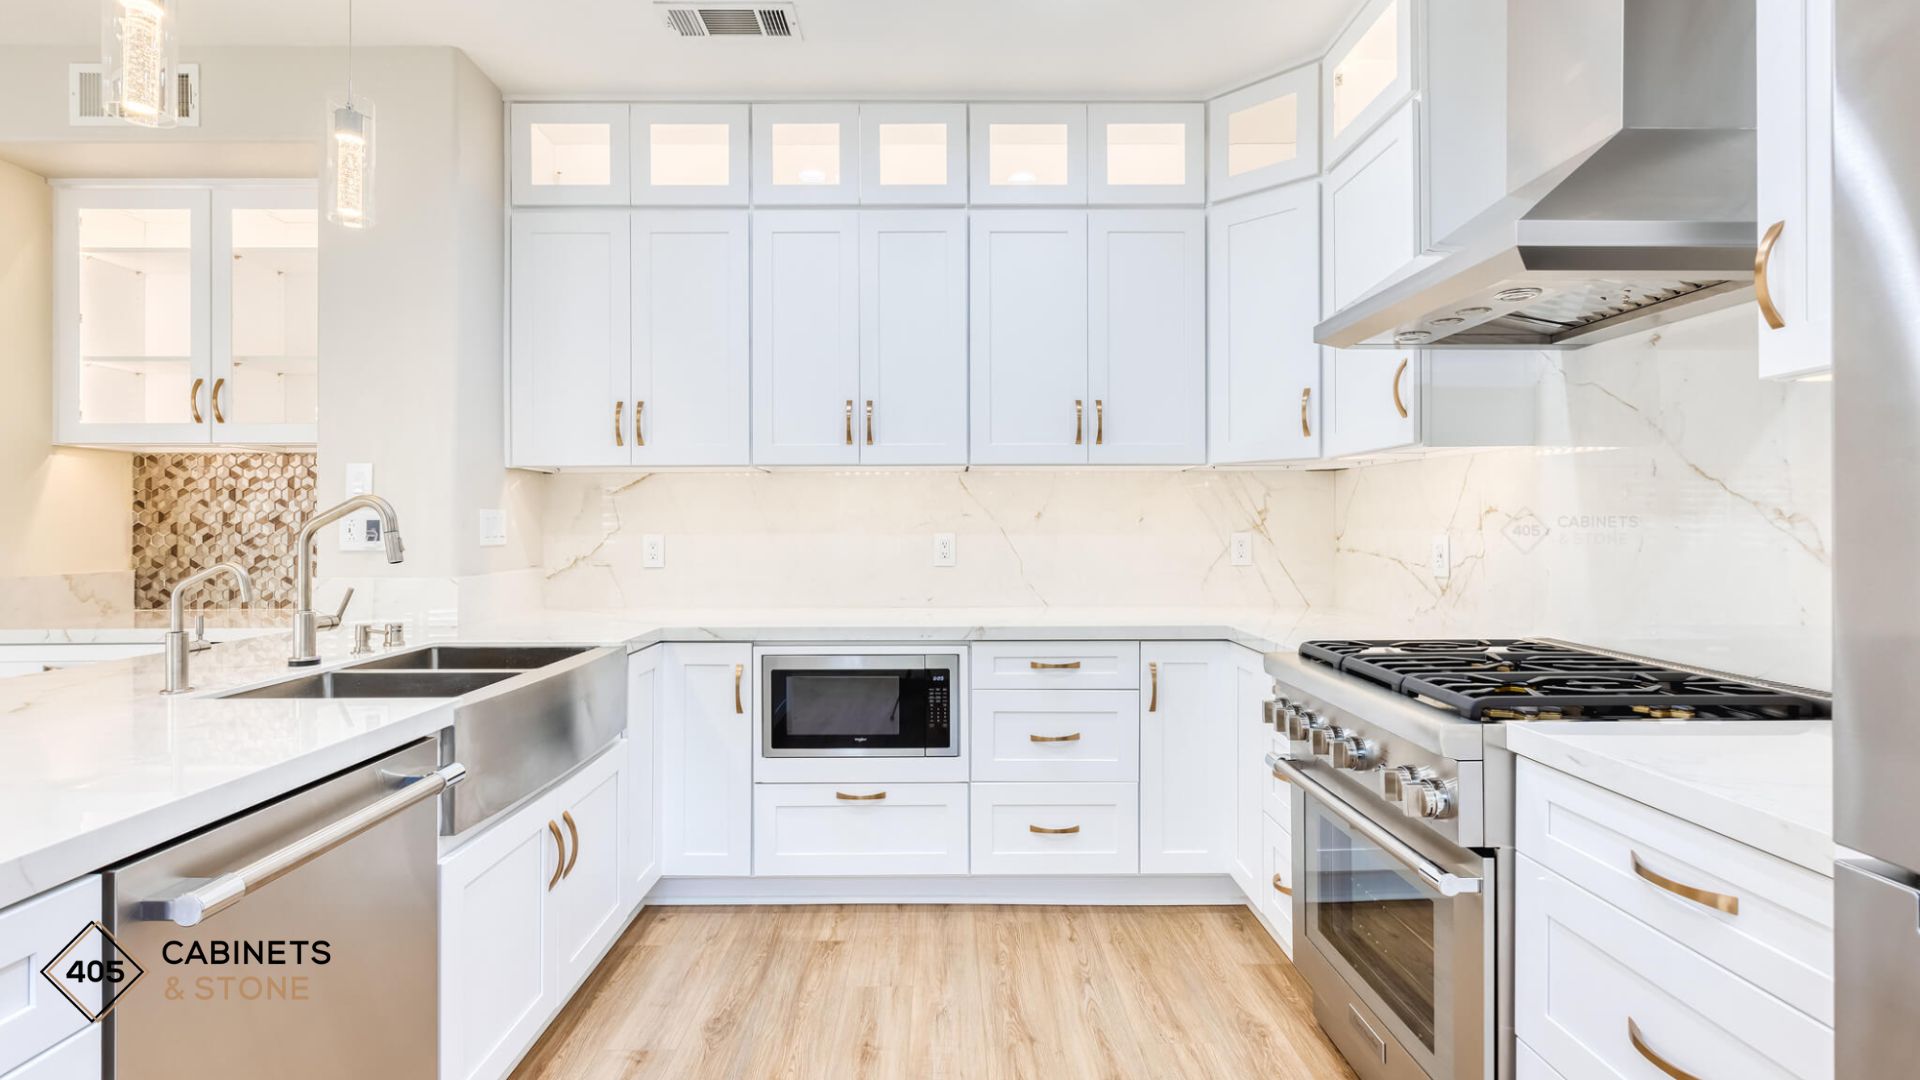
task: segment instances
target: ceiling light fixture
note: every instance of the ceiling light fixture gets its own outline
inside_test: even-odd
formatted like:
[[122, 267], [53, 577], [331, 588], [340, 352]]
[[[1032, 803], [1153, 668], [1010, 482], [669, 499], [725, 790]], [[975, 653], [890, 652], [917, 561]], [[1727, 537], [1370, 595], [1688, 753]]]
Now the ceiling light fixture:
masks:
[[170, 129], [178, 120], [177, 42], [174, 29], [178, 0], [103, 0], [102, 38], [104, 98], [125, 121], [142, 126]]
[[349, 228], [364, 229], [373, 224], [374, 115], [372, 102], [364, 97], [356, 98], [353, 89], [353, 2], [347, 0], [347, 83], [344, 103], [328, 102], [325, 186], [328, 193], [327, 214], [328, 220]]

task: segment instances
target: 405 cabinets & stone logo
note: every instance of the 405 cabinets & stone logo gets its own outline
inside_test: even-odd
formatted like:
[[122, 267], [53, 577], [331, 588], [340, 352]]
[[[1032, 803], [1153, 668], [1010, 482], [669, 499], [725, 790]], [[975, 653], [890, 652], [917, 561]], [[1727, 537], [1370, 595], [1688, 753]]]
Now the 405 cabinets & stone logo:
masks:
[[[158, 991], [167, 1002], [303, 1002], [313, 999], [312, 976], [304, 969], [328, 965], [333, 959], [333, 943], [322, 939], [173, 940], [164, 943], [156, 970], [165, 979]], [[41, 972], [90, 1022], [103, 1019], [148, 972], [97, 920], [84, 926]]]

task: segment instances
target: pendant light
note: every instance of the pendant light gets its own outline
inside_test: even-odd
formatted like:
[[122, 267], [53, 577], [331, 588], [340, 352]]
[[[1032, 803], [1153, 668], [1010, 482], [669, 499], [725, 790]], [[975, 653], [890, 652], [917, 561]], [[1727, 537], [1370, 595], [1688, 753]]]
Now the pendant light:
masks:
[[375, 129], [373, 103], [364, 97], [355, 97], [352, 80], [353, 22], [353, 2], [347, 1], [347, 82], [344, 102], [328, 101], [325, 186], [328, 220], [349, 228], [365, 229], [373, 224], [374, 135]]
[[138, 126], [173, 128], [178, 122], [178, 64], [175, 25], [179, 0], [102, 0], [102, 45], [104, 97], [109, 106], [117, 106], [121, 118]]

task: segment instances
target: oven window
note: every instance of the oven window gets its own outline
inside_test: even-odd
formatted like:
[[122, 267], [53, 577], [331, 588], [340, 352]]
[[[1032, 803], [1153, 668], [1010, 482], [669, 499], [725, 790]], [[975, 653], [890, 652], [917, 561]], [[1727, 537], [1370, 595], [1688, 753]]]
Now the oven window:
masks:
[[1327, 952], [1344, 961], [1352, 978], [1362, 980], [1430, 1051], [1435, 1048], [1437, 969], [1436, 922], [1440, 901], [1403, 863], [1322, 811], [1309, 798], [1306, 815], [1310, 844], [1307, 854], [1306, 904], [1309, 935]]
[[897, 737], [901, 730], [901, 680], [895, 675], [815, 674], [811, 675], [792, 674], [786, 677], [786, 731], [790, 735], [802, 738], [831, 737]]

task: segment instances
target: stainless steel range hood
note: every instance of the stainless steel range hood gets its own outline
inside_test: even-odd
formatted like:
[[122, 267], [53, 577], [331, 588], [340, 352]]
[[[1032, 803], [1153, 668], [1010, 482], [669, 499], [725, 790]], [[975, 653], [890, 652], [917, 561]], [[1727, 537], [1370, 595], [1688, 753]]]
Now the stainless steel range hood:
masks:
[[[1504, 126], [1491, 152], [1507, 156], [1486, 213], [1435, 245], [1441, 255], [1330, 316], [1316, 327], [1315, 341], [1335, 347], [1579, 347], [1742, 301], [1751, 296], [1755, 249], [1754, 8], [1752, 0], [1617, 0], [1617, 34], [1599, 35], [1581, 59], [1595, 65], [1614, 65], [1599, 82], [1618, 90], [1613, 134], [1554, 163], [1527, 165], [1524, 182], [1510, 179], [1518, 163], [1554, 143], [1553, 118], [1524, 97], [1554, 92], [1540, 84], [1534, 54], [1568, 54], [1565, 37], [1546, 41], [1544, 24], [1519, 12], [1530, 0], [1493, 3], [1500, 21], [1488, 24], [1486, 0], [1469, 0], [1459, 11], [1478, 10], [1482, 25], [1497, 25], [1506, 39], [1483, 44], [1504, 75], [1504, 100], [1461, 102], [1432, 87], [1428, 154], [1470, 156], [1488, 148], [1445, 139], [1469, 120], [1442, 129], [1439, 110], [1506, 106], [1506, 114], [1482, 119]], [[1450, 5], [1436, 5], [1434, 32], [1443, 34]]]

